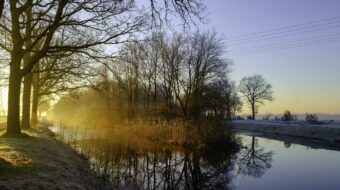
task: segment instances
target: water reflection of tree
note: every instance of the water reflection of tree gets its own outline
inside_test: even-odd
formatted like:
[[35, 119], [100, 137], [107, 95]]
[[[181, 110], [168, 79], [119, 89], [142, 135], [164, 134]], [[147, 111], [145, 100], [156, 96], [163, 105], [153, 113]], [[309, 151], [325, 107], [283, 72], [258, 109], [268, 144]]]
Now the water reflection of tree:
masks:
[[258, 142], [257, 144], [257, 140], [253, 135], [251, 144], [245, 148], [241, 150], [238, 160], [239, 172], [240, 173], [244, 175], [254, 176], [254, 177], [258, 178], [265, 174], [265, 173], [272, 165], [271, 166], [273, 152], [272, 151], [266, 152], [265, 151], [263, 147], [259, 147]]
[[109, 177], [112, 181], [115, 187], [120, 187], [134, 189], [230, 189], [229, 185], [232, 177], [231, 172], [233, 168], [232, 160], [236, 153], [227, 151], [221, 152], [184, 151], [184, 152], [167, 149], [165, 150], [146, 151], [127, 148], [111, 147], [111, 149], [105, 153], [98, 154], [96, 158], [97, 162], [94, 166], [95, 170], [100, 173]]

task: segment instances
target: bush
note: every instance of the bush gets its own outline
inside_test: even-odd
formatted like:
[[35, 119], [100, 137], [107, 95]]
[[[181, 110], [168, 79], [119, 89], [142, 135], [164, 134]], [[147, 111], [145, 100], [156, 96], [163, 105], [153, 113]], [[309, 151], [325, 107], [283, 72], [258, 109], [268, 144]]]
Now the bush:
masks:
[[305, 120], [308, 122], [313, 123], [318, 123], [319, 120], [317, 114], [308, 114], [307, 112]]
[[294, 118], [290, 111], [288, 110], [286, 110], [283, 115], [282, 120], [283, 121], [293, 121], [294, 119]]

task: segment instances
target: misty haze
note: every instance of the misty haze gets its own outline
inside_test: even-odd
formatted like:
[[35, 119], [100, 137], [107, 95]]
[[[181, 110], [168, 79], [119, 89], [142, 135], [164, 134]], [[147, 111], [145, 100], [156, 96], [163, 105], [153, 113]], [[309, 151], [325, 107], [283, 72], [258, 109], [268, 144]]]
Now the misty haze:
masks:
[[0, 0], [0, 190], [136, 190], [183, 189], [246, 190], [340, 190], [340, 86], [336, 84], [340, 79], [340, 13], [340, 2], [336, 0], [223, 0], [37, 0]]

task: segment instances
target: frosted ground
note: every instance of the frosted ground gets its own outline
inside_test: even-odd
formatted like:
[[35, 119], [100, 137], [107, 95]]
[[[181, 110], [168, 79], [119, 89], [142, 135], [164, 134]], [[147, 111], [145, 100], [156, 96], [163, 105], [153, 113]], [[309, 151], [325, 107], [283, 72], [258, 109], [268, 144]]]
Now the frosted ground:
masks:
[[237, 130], [241, 130], [246, 131], [272, 134], [298, 137], [330, 141], [340, 143], [340, 121], [326, 121], [319, 124], [312, 124], [305, 121], [289, 121], [291, 122], [268, 120], [236, 120], [231, 123], [233, 128]]

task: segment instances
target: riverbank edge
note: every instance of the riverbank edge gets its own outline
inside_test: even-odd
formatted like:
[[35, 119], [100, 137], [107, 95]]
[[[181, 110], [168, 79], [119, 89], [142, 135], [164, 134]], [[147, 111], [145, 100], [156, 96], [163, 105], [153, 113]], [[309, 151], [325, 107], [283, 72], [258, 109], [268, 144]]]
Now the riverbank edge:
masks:
[[340, 146], [340, 129], [338, 128], [325, 127], [313, 126], [314, 127], [308, 126], [286, 125], [282, 125], [281, 123], [277, 125], [270, 123], [259, 122], [257, 123], [252, 121], [246, 122], [248, 121], [226, 121], [226, 124], [232, 128], [235, 131], [247, 132], [260, 134], [266, 136], [275, 136], [290, 137], [303, 139], [315, 141], [321, 141], [331, 143]]
[[54, 124], [50, 123], [41, 123], [41, 124], [38, 128], [40, 131], [48, 136], [53, 140], [56, 141], [70, 151], [74, 152], [78, 157], [84, 161], [87, 167], [86, 169], [88, 170], [88, 174], [93, 176], [93, 180], [94, 178], [96, 180], [95, 184], [100, 184], [98, 185], [100, 186], [95, 188], [99, 188], [102, 190], [113, 190], [113, 186], [111, 182], [106, 178], [102, 176], [99, 176], [91, 167], [91, 163], [88, 157], [76, 151], [76, 149], [62, 141], [57, 139], [57, 134], [50, 129], [50, 126]]
[[[0, 138], [2, 145], [7, 145], [3, 142], [9, 142], [19, 146], [13, 146], [13, 150], [27, 156], [32, 158], [33, 165], [25, 165], [15, 166], [15, 171], [25, 170], [33, 170], [34, 172], [27, 176], [13, 176], [12, 173], [13, 168], [9, 168], [9, 171], [6, 175], [6, 165], [1, 172], [0, 189], [12, 190], [13, 189], [59, 189], [64, 190], [73, 189], [78, 190], [107, 189], [112, 189], [111, 183], [105, 179], [97, 175], [91, 168], [89, 160], [68, 145], [56, 139], [54, 133], [48, 129], [49, 124], [39, 124], [39, 126], [33, 129], [29, 129], [21, 131], [28, 137], [20, 138], [14, 138], [2, 137]], [[27, 144], [31, 145], [30, 149], [34, 149], [34, 153], [30, 154], [28, 151], [20, 152]], [[72, 166], [71, 167], [69, 172], [58, 168], [63, 168]], [[36, 152], [39, 152], [41, 159], [33, 160], [37, 158]], [[44, 156], [48, 151], [49, 155], [48, 156]], [[55, 160], [49, 160], [52, 156]], [[34, 165], [40, 166], [36, 169]]]

